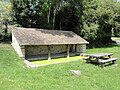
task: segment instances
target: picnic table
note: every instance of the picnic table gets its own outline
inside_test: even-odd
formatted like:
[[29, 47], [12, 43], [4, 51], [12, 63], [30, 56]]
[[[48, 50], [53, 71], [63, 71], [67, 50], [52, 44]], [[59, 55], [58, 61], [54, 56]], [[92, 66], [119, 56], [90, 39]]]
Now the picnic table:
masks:
[[114, 64], [117, 59], [118, 58], [112, 58], [112, 53], [100, 53], [96, 54], [89, 54], [89, 56], [86, 60], [86, 63], [95, 63], [100, 64], [103, 68], [105, 64], [105, 63], [112, 62]]

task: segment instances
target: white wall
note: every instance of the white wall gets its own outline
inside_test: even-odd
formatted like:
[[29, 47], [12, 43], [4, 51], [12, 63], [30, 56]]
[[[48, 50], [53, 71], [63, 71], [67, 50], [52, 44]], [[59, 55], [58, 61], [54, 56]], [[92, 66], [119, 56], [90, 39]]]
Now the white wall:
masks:
[[24, 58], [25, 56], [25, 51], [24, 46], [20, 46], [18, 42], [14, 36], [13, 32], [12, 35], [12, 45], [15, 50], [19, 56], [20, 57]]

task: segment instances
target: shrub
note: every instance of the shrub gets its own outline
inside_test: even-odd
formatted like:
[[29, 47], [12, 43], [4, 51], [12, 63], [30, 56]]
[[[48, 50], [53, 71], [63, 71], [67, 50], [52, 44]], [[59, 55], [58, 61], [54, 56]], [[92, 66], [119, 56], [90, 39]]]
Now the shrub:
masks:
[[11, 40], [12, 34], [11, 33], [3, 34], [5, 33], [0, 33], [0, 43], [3, 43], [1, 42], [6, 43], [10, 43], [12, 39]]

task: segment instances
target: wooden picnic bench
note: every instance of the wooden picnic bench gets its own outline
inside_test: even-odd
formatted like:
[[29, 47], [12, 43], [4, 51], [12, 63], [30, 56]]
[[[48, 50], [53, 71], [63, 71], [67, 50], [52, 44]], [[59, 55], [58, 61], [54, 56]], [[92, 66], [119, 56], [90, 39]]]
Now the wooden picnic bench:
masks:
[[89, 57], [85, 58], [87, 64], [88, 63], [96, 63], [101, 65], [101, 67], [104, 67], [105, 64], [111, 62], [113, 63], [111, 64], [115, 64], [115, 63], [117, 59], [118, 58], [112, 58], [112, 53], [100, 53], [96, 54], [89, 54]]
[[99, 62], [102, 68], [103, 66], [104, 68], [105, 63], [113, 62], [112, 63], [112, 64], [116, 64], [115, 63], [117, 59], [118, 58], [108, 58], [110, 59], [100, 60]]

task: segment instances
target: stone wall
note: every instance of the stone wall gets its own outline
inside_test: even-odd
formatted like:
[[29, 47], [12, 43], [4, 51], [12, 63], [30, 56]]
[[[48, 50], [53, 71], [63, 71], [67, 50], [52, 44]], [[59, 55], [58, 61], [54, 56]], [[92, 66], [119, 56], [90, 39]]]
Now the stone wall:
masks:
[[67, 48], [67, 45], [55, 45], [51, 46], [51, 53], [54, 54], [62, 53], [66, 52]]
[[[25, 50], [26, 56], [35, 55], [43, 55], [48, 54], [48, 49], [47, 45], [42, 45], [38, 46], [36, 45], [34, 46], [25, 46]], [[67, 45], [66, 47], [66, 45], [53, 45], [49, 47], [51, 48], [51, 54], [54, 54], [66, 52]]]
[[[38, 45], [40, 46], [34, 45], [36, 46], [25, 46], [25, 52], [26, 56], [37, 56], [37, 55], [39, 56], [46, 55], [44, 56], [48, 55], [48, 46], [46, 45]], [[66, 55], [67, 51], [67, 45], [51, 45], [50, 48], [52, 56], [55, 54], [58, 54], [65, 53]], [[84, 53], [86, 50], [86, 45], [76, 45], [76, 52], [79, 53]], [[71, 51], [75, 52], [75, 45], [70, 45], [70, 53]]]
[[76, 49], [78, 53], [85, 53], [86, 51], [86, 44], [80, 44], [82, 45], [77, 45], [77, 49]]
[[36, 45], [32, 46], [28, 45], [30, 46], [25, 46], [25, 50], [26, 56], [37, 55], [44, 54], [48, 54], [48, 47], [44, 45], [43, 47], [42, 45], [40, 46]]

